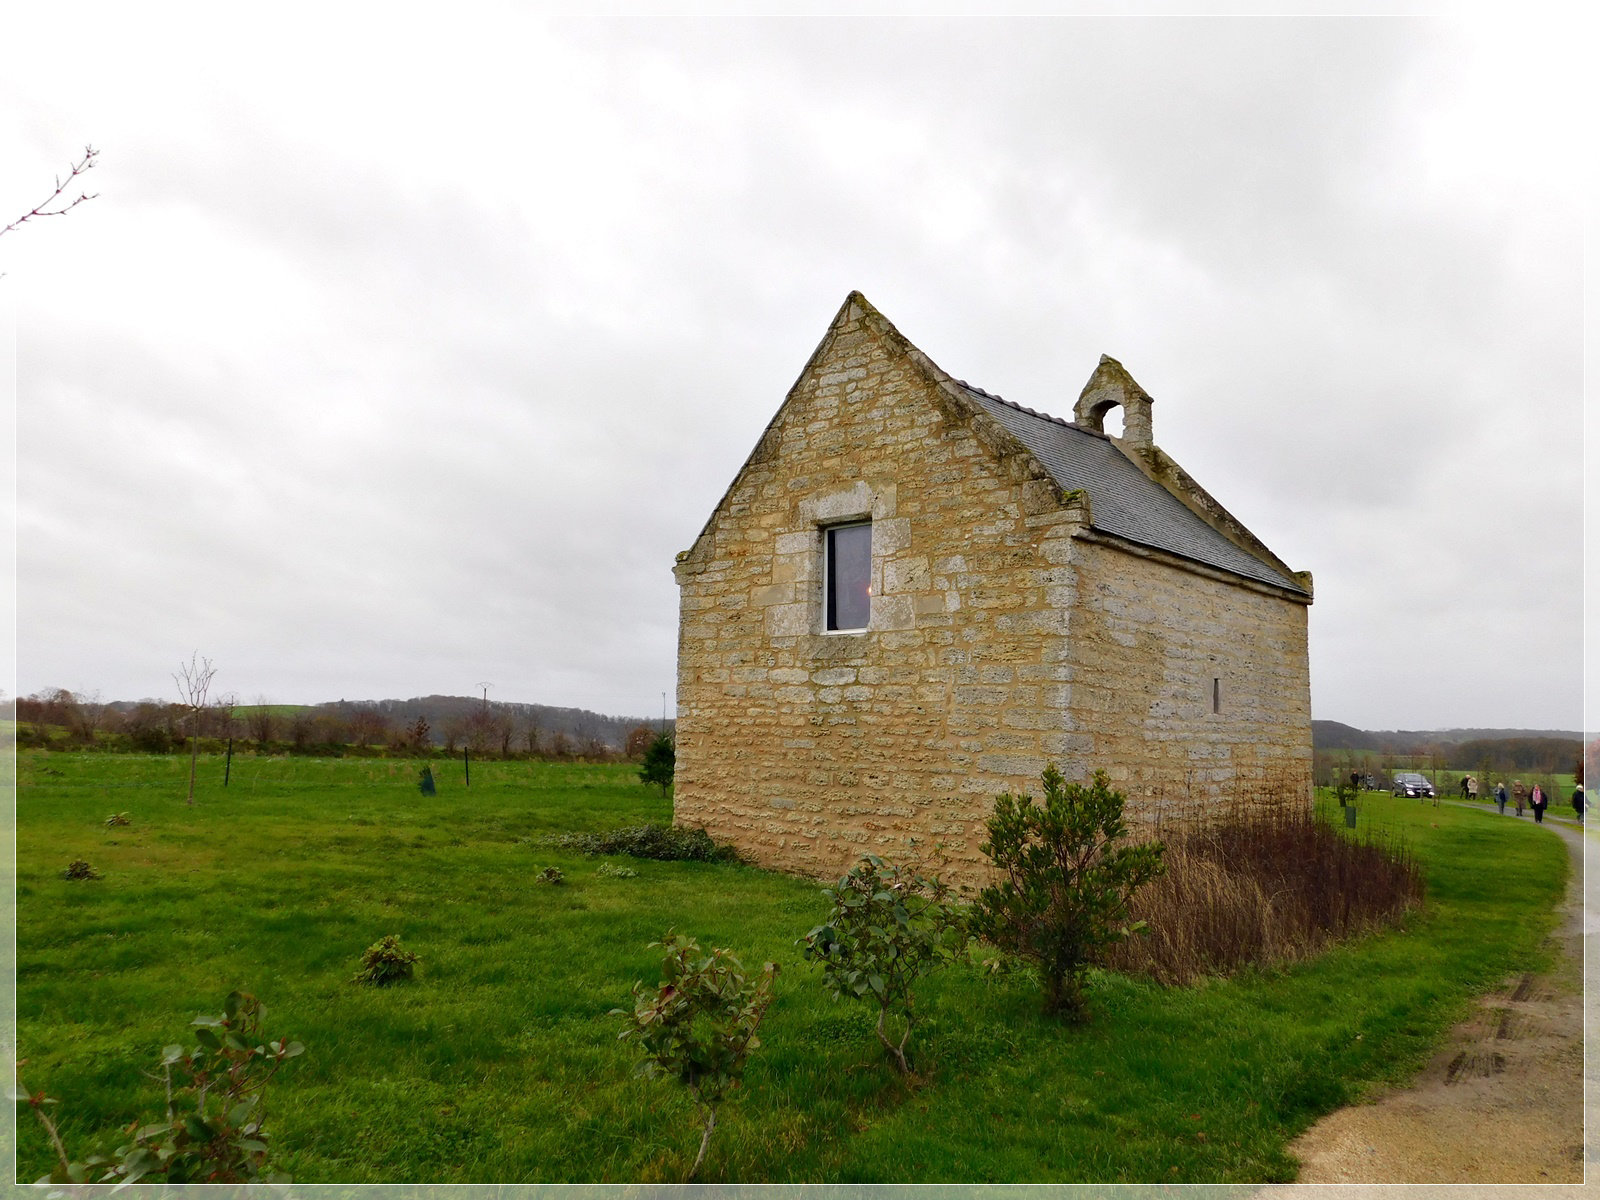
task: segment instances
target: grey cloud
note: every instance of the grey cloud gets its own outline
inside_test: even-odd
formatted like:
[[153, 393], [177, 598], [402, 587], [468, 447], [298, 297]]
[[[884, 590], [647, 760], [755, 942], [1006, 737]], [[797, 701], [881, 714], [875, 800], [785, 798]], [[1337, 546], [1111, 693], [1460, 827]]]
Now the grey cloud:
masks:
[[[20, 376], [20, 687], [95, 683], [108, 693], [133, 694], [163, 686], [168, 660], [197, 646], [231, 668], [232, 688], [286, 699], [466, 690], [485, 677], [497, 696], [632, 711], [673, 684], [676, 591], [669, 576], [849, 289], [858, 286], [943, 367], [1021, 403], [1065, 414], [1102, 350], [1119, 356], [1156, 397], [1157, 440], [1294, 566], [1314, 569], [1320, 602], [1312, 612], [1316, 714], [1361, 724], [1573, 724], [1577, 622], [1573, 446], [1580, 425], [1575, 230], [1537, 178], [1459, 200], [1419, 190], [1411, 167], [1423, 123], [1406, 109], [1457, 50], [1441, 27], [1422, 21], [549, 18], [516, 32], [526, 45], [526, 75], [457, 78], [465, 30], [443, 26], [427, 48], [393, 29], [390, 60], [351, 64], [337, 86], [315, 71], [338, 47], [307, 48], [305, 86], [327, 99], [326, 121], [309, 125], [278, 100], [211, 74], [184, 121], [143, 123], [125, 148], [117, 212], [136, 217], [182, 214], [193, 234], [163, 252], [191, 257], [210, 244], [236, 250], [242, 276], [193, 272], [217, 290], [212, 312], [237, 316], [195, 347], [195, 334], [157, 316], [187, 310], [152, 281], [145, 320], [111, 336], [54, 300], [29, 319]], [[413, 54], [435, 64], [422, 99], [434, 108], [395, 155], [394, 137], [423, 110], [384, 100]], [[1428, 686], [1399, 696], [1373, 680], [1398, 665], [1418, 667]], [[128, 284], [117, 261], [83, 265], [85, 287]], [[1428, 590], [1398, 593], [1391, 581], [1422, 557]], [[173, 578], [199, 578], [214, 586], [174, 604]]]

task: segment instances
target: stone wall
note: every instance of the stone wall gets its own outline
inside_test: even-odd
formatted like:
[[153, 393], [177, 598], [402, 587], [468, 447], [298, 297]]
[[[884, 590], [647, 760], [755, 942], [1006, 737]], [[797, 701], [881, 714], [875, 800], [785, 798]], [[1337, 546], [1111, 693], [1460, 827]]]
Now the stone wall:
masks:
[[1069, 653], [1073, 671], [1072, 712], [1089, 734], [1088, 766], [1104, 766], [1117, 789], [1127, 794], [1129, 824], [1198, 815], [1222, 802], [1281, 801], [1284, 796], [1310, 796], [1311, 740], [1306, 604], [1210, 571], [1098, 539], [1088, 533], [1074, 543], [1079, 582]]

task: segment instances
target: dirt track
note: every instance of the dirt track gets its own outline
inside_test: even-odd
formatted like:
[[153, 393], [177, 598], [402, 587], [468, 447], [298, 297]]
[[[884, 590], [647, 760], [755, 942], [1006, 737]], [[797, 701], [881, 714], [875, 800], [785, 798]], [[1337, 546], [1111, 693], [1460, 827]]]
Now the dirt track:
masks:
[[[1584, 933], [1600, 931], [1593, 898], [1585, 904], [1584, 839], [1573, 822], [1555, 822], [1545, 822], [1564, 838], [1572, 858], [1572, 875], [1553, 938], [1563, 953], [1559, 965], [1547, 975], [1520, 975], [1480, 1001], [1476, 1015], [1452, 1031], [1450, 1041], [1410, 1087], [1334, 1113], [1311, 1128], [1290, 1147], [1304, 1164], [1298, 1183], [1365, 1186], [1317, 1188], [1318, 1197], [1373, 1196], [1373, 1184], [1470, 1184], [1535, 1185], [1491, 1189], [1493, 1196], [1576, 1196], [1589, 1194], [1584, 1186]], [[1461, 1195], [1459, 1187], [1406, 1188], [1406, 1197]], [[1260, 1196], [1286, 1195], [1294, 1189], [1268, 1188]], [[1548, 836], [1529, 821], [1528, 836]], [[1591, 1137], [1588, 1158], [1600, 1162]], [[1592, 963], [1587, 978], [1593, 987], [1597, 977]]]

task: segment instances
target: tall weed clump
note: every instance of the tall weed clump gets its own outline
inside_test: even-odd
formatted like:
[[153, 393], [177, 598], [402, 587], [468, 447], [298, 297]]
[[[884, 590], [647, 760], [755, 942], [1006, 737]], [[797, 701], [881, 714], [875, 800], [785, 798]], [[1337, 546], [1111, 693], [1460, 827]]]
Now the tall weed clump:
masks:
[[1234, 803], [1178, 829], [1163, 828], [1166, 872], [1133, 898], [1128, 915], [1146, 926], [1147, 937], [1109, 947], [1106, 965], [1177, 986], [1210, 975], [1227, 975], [1247, 965], [1292, 961], [1310, 956], [1334, 942], [1392, 922], [1424, 897], [1422, 868], [1404, 844], [1368, 834], [1360, 839], [1346, 836], [1308, 802], [1280, 800], [1277, 804]]
[[637, 858], [662, 861], [737, 862], [739, 857], [731, 846], [717, 845], [704, 829], [657, 823], [647, 823], [598, 832], [577, 832], [554, 835], [546, 840], [550, 845], [588, 855], [627, 855]]

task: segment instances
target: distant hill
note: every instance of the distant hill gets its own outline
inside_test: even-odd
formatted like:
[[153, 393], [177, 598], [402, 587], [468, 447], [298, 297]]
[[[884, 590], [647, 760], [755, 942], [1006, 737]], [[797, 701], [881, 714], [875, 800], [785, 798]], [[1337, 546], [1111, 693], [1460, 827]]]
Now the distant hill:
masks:
[[[447, 743], [452, 728], [460, 736], [474, 720], [486, 715], [513, 727], [513, 744], [519, 748], [527, 744], [528, 732], [533, 731], [542, 747], [548, 747], [554, 739], [561, 738], [580, 748], [593, 742], [615, 751], [623, 749], [630, 731], [643, 724], [655, 729], [662, 725], [661, 718], [601, 714], [586, 709], [529, 703], [484, 701], [481, 697], [432, 695], [406, 699], [340, 700], [311, 705], [237, 705], [233, 712], [243, 720], [252, 711], [268, 710], [283, 723], [275, 737], [286, 737], [288, 724], [298, 717], [316, 718], [322, 728], [313, 741], [340, 741], [358, 713], [378, 714], [389, 728], [411, 727], [420, 717], [429, 725], [429, 739], [435, 746]], [[113, 701], [104, 708], [127, 716], [142, 706], [172, 708], [171, 701]], [[675, 731], [675, 721], [668, 719], [665, 728], [670, 733]]]
[[1424, 731], [1366, 731], [1334, 721], [1313, 720], [1313, 752], [1322, 757], [1330, 754], [1379, 755], [1389, 759], [1431, 760], [1438, 766], [1454, 769], [1532, 770], [1564, 773], [1571, 770], [1582, 750], [1582, 736], [1577, 731], [1479, 728]]
[[1376, 750], [1381, 748], [1373, 734], [1335, 721], [1312, 720], [1313, 746], [1315, 750]]
[[1312, 720], [1313, 748], [1320, 750], [1364, 749], [1395, 753], [1425, 752], [1435, 747], [1455, 746], [1466, 742], [1549, 739], [1582, 743], [1582, 733], [1575, 731], [1530, 729], [1480, 728], [1415, 731], [1402, 730], [1376, 731], [1362, 730], [1336, 721]]

